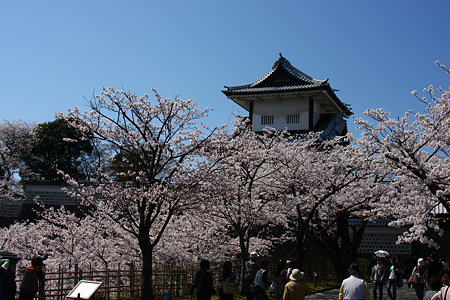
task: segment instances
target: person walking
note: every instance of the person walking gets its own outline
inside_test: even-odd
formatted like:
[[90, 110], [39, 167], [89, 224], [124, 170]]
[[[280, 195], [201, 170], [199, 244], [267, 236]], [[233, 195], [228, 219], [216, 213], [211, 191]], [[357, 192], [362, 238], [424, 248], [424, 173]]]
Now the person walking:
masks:
[[424, 259], [422, 258], [417, 259], [417, 264], [414, 268], [411, 274], [410, 278], [414, 277], [414, 275], [417, 279], [416, 283], [413, 283], [412, 287], [410, 288], [414, 287], [416, 295], [416, 300], [423, 300], [424, 294], [425, 285], [426, 281], [425, 278], [426, 264]]
[[290, 282], [288, 282], [285, 286], [283, 297], [282, 299], [285, 300], [305, 300], [305, 296], [311, 294], [311, 291], [304, 281], [303, 279], [305, 274], [298, 269], [293, 269], [290, 276]]
[[254, 300], [254, 296], [252, 292], [250, 287], [253, 283], [255, 278], [255, 276], [258, 270], [258, 266], [256, 262], [259, 256], [256, 252], [251, 252], [249, 257], [249, 261], [247, 261], [245, 265], [246, 267], [246, 271], [244, 281], [246, 297], [246, 300]]
[[[384, 266], [382, 258], [377, 257], [376, 264], [372, 268], [371, 277], [373, 285], [373, 300], [378, 300], [376, 299], [382, 300], [383, 296], [383, 288], [385, 280], [386, 272], [386, 267]], [[377, 294], [378, 291], [378, 296]]]
[[269, 285], [268, 276], [268, 262], [267, 260], [263, 260], [260, 265], [260, 269], [257, 272], [253, 283], [256, 287], [256, 291], [254, 295], [254, 300], [267, 300], [267, 296], [266, 291]]
[[290, 276], [289, 272], [292, 272], [292, 268], [293, 264], [291, 260], [286, 260], [284, 267], [284, 268], [280, 273], [278, 278], [277, 293], [277, 300], [281, 300], [283, 298], [285, 286], [290, 280]]
[[391, 300], [396, 300], [397, 292], [396, 293], [397, 285], [397, 281], [400, 277], [400, 270], [399, 266], [395, 257], [392, 257], [390, 261], [391, 265], [389, 269], [388, 278], [388, 284], [387, 289], [388, 295]]
[[232, 264], [230, 261], [226, 261], [222, 267], [222, 271], [219, 276], [218, 285], [217, 289], [220, 300], [233, 300], [234, 294], [238, 294], [238, 282], [237, 277], [232, 270]]
[[370, 300], [370, 295], [369, 290], [367, 284], [359, 275], [359, 266], [356, 264], [351, 264], [348, 270], [350, 276], [343, 281], [339, 291], [339, 300]]
[[209, 271], [210, 266], [210, 262], [207, 260], [202, 260], [200, 263], [200, 270], [196, 272], [196, 273], [191, 289], [190, 293], [191, 297], [195, 295], [196, 300], [210, 300], [211, 296], [214, 292], [214, 288], [212, 275]]

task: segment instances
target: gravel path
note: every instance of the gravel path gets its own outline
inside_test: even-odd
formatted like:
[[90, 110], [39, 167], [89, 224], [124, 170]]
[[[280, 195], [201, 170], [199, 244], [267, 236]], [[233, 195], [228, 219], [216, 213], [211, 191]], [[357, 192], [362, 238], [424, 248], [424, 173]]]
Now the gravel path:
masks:
[[[337, 300], [338, 298], [339, 289], [332, 289], [334, 290], [326, 291], [321, 293], [317, 293], [312, 295], [306, 296], [306, 300], [333, 300], [331, 299]], [[415, 290], [413, 290], [410, 295], [408, 286], [405, 283], [402, 288], [398, 288], [397, 291], [397, 300], [415, 300], [416, 298], [414, 291]], [[387, 293], [386, 286], [387, 285], [385, 285], [383, 293], [383, 299], [385, 300], [389, 300]], [[372, 291], [372, 286], [370, 283], [369, 286], [370, 291]], [[372, 292], [371, 295], [372, 297]]]

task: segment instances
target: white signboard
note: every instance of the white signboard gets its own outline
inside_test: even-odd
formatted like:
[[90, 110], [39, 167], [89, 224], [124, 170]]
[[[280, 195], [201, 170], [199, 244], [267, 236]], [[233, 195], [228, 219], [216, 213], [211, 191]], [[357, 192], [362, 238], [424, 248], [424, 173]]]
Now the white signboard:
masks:
[[66, 298], [73, 299], [78, 299], [78, 295], [79, 295], [79, 299], [89, 299], [95, 292], [100, 286], [103, 282], [95, 281], [82, 280], [77, 283], [77, 284], [70, 292], [66, 297]]

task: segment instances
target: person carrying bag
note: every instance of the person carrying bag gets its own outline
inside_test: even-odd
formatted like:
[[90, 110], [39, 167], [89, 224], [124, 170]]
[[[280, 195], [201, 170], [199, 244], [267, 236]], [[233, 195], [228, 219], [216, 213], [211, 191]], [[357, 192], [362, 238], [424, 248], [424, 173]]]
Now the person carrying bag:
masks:
[[410, 294], [413, 288], [414, 288], [416, 295], [416, 296], [418, 300], [422, 300], [424, 295], [425, 282], [424, 278], [425, 268], [425, 262], [423, 258], [419, 258], [417, 264], [414, 268], [407, 282], [407, 283], [410, 287]]

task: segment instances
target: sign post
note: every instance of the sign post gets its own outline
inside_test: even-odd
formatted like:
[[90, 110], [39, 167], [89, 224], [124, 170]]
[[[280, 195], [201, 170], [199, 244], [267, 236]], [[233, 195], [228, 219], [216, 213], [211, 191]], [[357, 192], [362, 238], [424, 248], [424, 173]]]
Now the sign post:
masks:
[[66, 298], [71, 299], [79, 299], [88, 300], [97, 290], [101, 285], [103, 283], [99, 281], [97, 281], [80, 280], [77, 284], [69, 293], [66, 297]]

